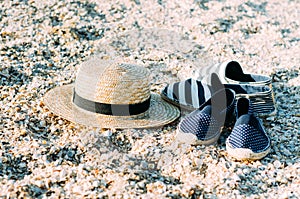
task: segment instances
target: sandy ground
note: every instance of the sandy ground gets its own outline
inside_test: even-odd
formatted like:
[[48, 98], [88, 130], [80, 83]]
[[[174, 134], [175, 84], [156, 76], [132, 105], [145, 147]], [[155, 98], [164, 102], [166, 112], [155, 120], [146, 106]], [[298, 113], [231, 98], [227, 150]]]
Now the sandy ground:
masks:
[[[300, 198], [300, 80], [299, 71], [300, 55], [299, 34], [300, 2], [296, 0], [282, 1], [277, 0], [265, 1], [190, 0], [174, 1], [155, 0], [87, 1], [35, 1], [31, 0], [17, 1], [4, 0], [0, 2], [0, 193], [0, 197], [5, 198]], [[73, 123], [56, 116], [46, 110], [42, 98], [50, 88], [74, 82], [79, 65], [91, 56], [103, 52], [108, 49], [109, 53], [114, 52], [129, 62], [147, 67], [151, 72], [151, 90], [158, 93], [169, 83], [190, 77], [195, 69], [208, 64], [229, 60], [237, 60], [249, 72], [272, 76], [274, 93], [278, 110], [277, 115], [262, 118], [266, 130], [272, 141], [272, 150], [263, 160], [240, 162], [228, 157], [225, 146], [226, 137], [230, 134], [230, 129], [225, 129], [217, 144], [212, 146], [197, 146], [185, 145], [174, 147], [175, 134], [178, 123], [187, 113], [183, 111], [181, 119], [163, 127], [152, 129], [131, 129], [123, 130], [92, 128]]]

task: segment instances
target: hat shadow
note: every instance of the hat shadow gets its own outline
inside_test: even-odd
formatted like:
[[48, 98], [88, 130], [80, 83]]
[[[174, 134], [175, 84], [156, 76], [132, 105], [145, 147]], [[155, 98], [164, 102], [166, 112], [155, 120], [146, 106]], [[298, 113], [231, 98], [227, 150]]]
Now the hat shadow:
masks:
[[[108, 129], [95, 129], [95, 131], [88, 131], [82, 134], [82, 142], [86, 149], [87, 153], [86, 158], [93, 162], [98, 170], [104, 169], [113, 170], [114, 172], [130, 174], [130, 178], [127, 179], [128, 185], [142, 193], [147, 193], [147, 187], [145, 185], [161, 183], [168, 185], [176, 185], [183, 184], [180, 179], [163, 173], [161, 169], [160, 160], [162, 157], [164, 152], [160, 150], [158, 154], [150, 150], [145, 154], [141, 151], [144, 146], [136, 143], [143, 139], [147, 139], [151, 138], [155, 140], [161, 140], [161, 132], [156, 128], [155, 128], [141, 130], [141, 129], [116, 130]], [[147, 147], [155, 147], [159, 150], [165, 148], [156, 142]], [[174, 128], [175, 125], [169, 124], [161, 128], [162, 130], [167, 129]], [[183, 196], [179, 196], [172, 194], [175, 198], [179, 198]]]

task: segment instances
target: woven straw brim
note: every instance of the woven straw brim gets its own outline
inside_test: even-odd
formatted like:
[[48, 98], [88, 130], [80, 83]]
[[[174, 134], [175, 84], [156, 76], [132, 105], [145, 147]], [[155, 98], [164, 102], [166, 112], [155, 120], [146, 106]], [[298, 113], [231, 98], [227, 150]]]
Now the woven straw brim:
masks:
[[47, 92], [43, 100], [48, 109], [55, 114], [72, 122], [94, 127], [107, 128], [118, 128], [122, 129], [129, 128], [143, 128], [158, 127], [170, 123], [175, 120], [181, 115], [179, 109], [174, 106], [163, 101], [158, 94], [151, 93], [151, 97], [150, 108], [144, 113], [138, 115], [130, 116], [114, 116], [99, 114], [87, 111], [78, 107], [72, 103], [72, 98], [74, 85], [73, 84], [57, 87]]

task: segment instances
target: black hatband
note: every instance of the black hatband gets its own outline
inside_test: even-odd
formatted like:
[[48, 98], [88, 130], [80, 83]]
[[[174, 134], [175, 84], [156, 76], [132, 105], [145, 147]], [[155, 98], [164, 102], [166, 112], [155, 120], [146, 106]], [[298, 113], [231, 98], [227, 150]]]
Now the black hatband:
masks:
[[140, 114], [148, 110], [150, 106], [150, 97], [146, 100], [143, 102], [135, 104], [108, 104], [91, 101], [81, 97], [74, 90], [73, 95], [73, 103], [77, 105], [79, 107], [88, 111], [101, 114], [119, 116], [127, 116]]

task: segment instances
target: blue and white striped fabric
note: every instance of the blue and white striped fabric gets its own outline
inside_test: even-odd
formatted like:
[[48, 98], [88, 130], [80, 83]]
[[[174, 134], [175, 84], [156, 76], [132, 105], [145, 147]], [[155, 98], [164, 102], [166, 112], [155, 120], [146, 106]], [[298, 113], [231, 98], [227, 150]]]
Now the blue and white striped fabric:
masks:
[[211, 87], [205, 84], [202, 84], [202, 82], [192, 79], [187, 79], [187, 80], [170, 84], [166, 87], [164, 89], [162, 92], [162, 98], [168, 101], [172, 101], [175, 105], [184, 107], [191, 110], [199, 108], [201, 104], [208, 100], [211, 97], [212, 93]]
[[249, 98], [252, 103], [255, 114], [268, 114], [275, 111], [274, 98], [272, 90], [269, 86], [257, 86], [245, 84], [222, 84], [217, 74], [212, 73], [210, 80], [210, 85], [204, 83], [200, 81], [193, 79], [189, 79], [179, 82], [173, 83], [167, 86], [162, 90], [161, 95], [163, 99], [175, 105], [188, 110], [194, 110], [199, 108], [201, 104], [208, 100], [212, 95], [215, 92], [221, 89], [228, 88], [234, 90], [237, 98], [244, 97]]
[[205, 67], [198, 68], [198, 69], [192, 72], [191, 77], [192, 78], [202, 82], [204, 84], [211, 85], [212, 74], [217, 74], [221, 83], [225, 85], [227, 84], [232, 85], [238, 85], [242, 86], [244, 85], [257, 86], [264, 87], [264, 91], [258, 92], [257, 94], [252, 92], [249, 89], [249, 87], [245, 89], [248, 93], [239, 93], [235, 90], [237, 93], [237, 97], [246, 97], [250, 98], [253, 103], [254, 108], [256, 113], [262, 115], [272, 115], [276, 113], [276, 108], [274, 95], [272, 85], [272, 81], [270, 77], [265, 75], [245, 73], [244, 72], [240, 64], [236, 61], [226, 61], [226, 62], [214, 64], [215, 65], [209, 65]]
[[250, 74], [244, 73], [244, 72], [240, 64], [236, 61], [225, 61], [227, 62], [218, 63], [213, 65], [209, 65], [205, 67], [198, 68], [198, 69], [192, 72], [191, 77], [192, 78], [201, 81], [202, 83], [210, 85], [211, 81], [211, 75], [214, 73], [218, 75], [221, 82], [221, 83], [226, 84], [246, 84], [260, 86], [267, 86], [271, 87], [271, 78], [268, 76], [256, 74]]

